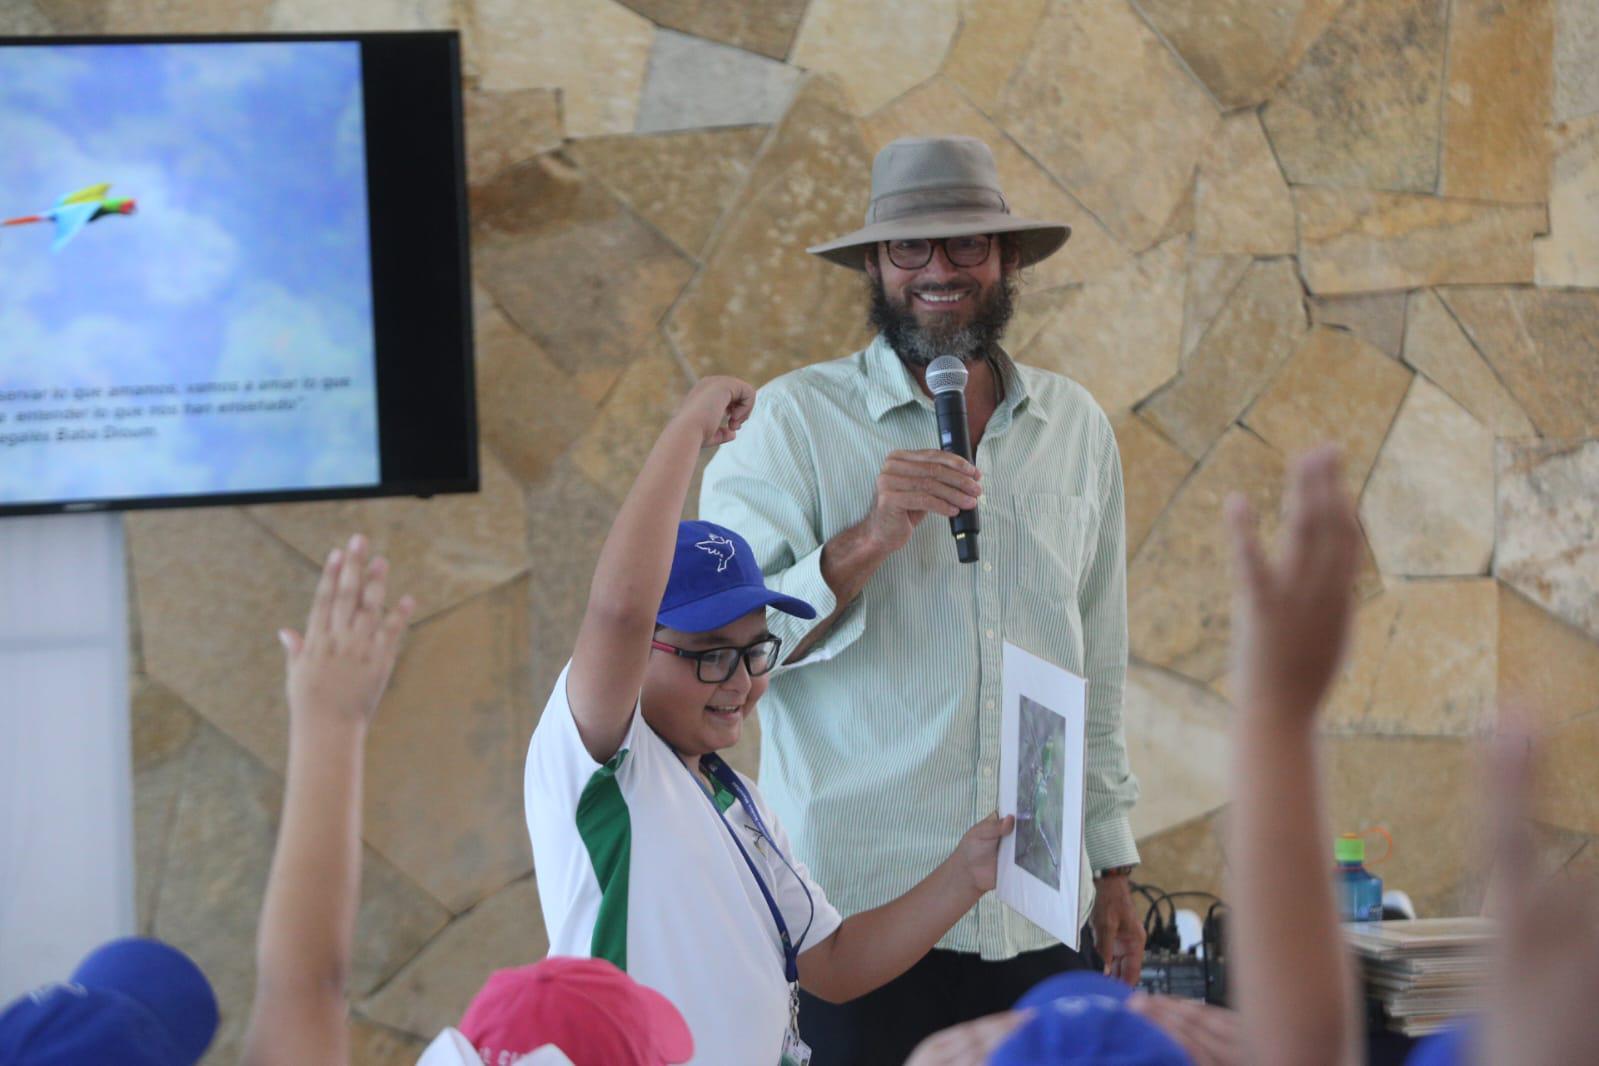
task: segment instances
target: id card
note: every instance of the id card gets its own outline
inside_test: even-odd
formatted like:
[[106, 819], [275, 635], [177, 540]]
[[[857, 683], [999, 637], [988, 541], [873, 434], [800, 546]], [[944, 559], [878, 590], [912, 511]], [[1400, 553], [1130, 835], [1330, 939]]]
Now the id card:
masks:
[[780, 1066], [809, 1066], [812, 1053], [810, 1048], [805, 1044], [794, 1030], [790, 1029], [785, 1034], [784, 1042]]

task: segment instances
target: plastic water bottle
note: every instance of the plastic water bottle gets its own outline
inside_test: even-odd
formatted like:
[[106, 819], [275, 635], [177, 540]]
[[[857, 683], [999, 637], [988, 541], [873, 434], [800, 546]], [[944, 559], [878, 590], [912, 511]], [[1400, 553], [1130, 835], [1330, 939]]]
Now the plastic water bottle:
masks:
[[1335, 875], [1335, 891], [1341, 920], [1357, 922], [1382, 920], [1382, 880], [1365, 869], [1365, 841], [1358, 835], [1346, 833], [1339, 836], [1335, 842], [1335, 856], [1337, 863]]

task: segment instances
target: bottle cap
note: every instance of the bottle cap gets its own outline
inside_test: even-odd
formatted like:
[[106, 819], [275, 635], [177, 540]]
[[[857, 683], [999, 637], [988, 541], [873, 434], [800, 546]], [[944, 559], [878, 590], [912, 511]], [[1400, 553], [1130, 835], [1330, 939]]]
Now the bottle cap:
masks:
[[1350, 833], [1343, 833], [1335, 840], [1335, 858], [1339, 863], [1350, 864], [1364, 863], [1365, 853], [1365, 842], [1360, 836]]

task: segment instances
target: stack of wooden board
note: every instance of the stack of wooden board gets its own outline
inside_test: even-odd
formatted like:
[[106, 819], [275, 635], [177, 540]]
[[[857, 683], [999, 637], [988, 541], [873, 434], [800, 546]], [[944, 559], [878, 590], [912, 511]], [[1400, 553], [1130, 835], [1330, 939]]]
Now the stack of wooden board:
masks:
[[1484, 918], [1440, 918], [1344, 924], [1343, 929], [1347, 941], [1359, 957], [1367, 995], [1380, 1003], [1390, 1028], [1409, 1036], [1421, 1036], [1444, 1029], [1455, 1018], [1480, 1008], [1482, 992], [1489, 976], [1494, 925]]

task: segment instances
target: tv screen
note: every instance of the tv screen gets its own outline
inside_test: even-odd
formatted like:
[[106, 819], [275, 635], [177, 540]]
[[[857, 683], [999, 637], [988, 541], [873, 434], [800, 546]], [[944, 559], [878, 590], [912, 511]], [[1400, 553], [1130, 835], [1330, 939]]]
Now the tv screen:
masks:
[[478, 487], [458, 41], [452, 33], [229, 38], [0, 39], [0, 514], [467, 491]]

